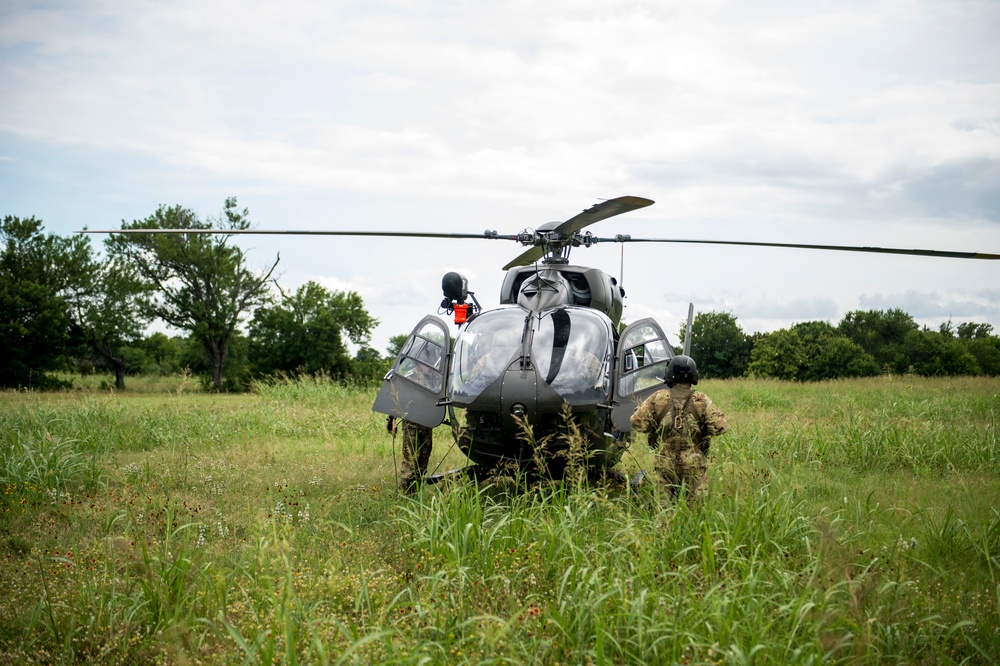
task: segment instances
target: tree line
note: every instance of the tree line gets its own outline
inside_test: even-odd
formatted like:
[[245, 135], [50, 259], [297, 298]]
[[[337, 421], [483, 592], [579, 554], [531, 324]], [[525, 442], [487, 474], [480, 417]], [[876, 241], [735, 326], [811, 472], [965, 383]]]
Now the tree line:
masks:
[[848, 312], [836, 326], [826, 321], [809, 321], [767, 333], [745, 334], [733, 313], [712, 311], [698, 314], [693, 321], [691, 352], [703, 377], [726, 378], [746, 376], [805, 381], [910, 373], [925, 376], [978, 375], [1000, 376], [1000, 341], [989, 324], [970, 322], [955, 325], [950, 321], [941, 324], [937, 330], [919, 326], [910, 315], [899, 309]]
[[[223, 234], [114, 234], [104, 240], [104, 256], [98, 256], [88, 235], [46, 235], [41, 220], [6, 216], [0, 225], [0, 341], [8, 359], [0, 367], [0, 387], [58, 388], [69, 385], [56, 372], [102, 370], [114, 374], [116, 388], [124, 388], [126, 375], [154, 372], [170, 374], [187, 369], [203, 377], [206, 387], [215, 390], [244, 390], [253, 380], [283, 374], [321, 374], [364, 381], [381, 379], [407, 335], [393, 336], [385, 356], [370, 347], [370, 334], [377, 324], [356, 292], [331, 291], [312, 281], [287, 294], [273, 277], [280, 258], [262, 268], [250, 267], [246, 253]], [[691, 352], [703, 377], [725, 378], [745, 376], [811, 381], [894, 373], [927, 375], [1000, 375], [1000, 341], [989, 324], [946, 322], [936, 330], [923, 329], [901, 309], [850, 312], [837, 324], [813, 320], [768, 333], [746, 334], [729, 312], [700, 312], [693, 321]], [[146, 219], [121, 224], [123, 229], [243, 230], [250, 227], [249, 211], [228, 198], [218, 218], [202, 220], [187, 208], [162, 206]], [[177, 336], [146, 332], [156, 319], [185, 334]], [[347, 340], [358, 349], [352, 356]]]
[[[285, 373], [326, 373], [334, 377], [379, 378], [386, 370], [386, 360], [368, 344], [377, 320], [368, 313], [358, 293], [329, 290], [312, 281], [287, 294], [273, 277], [279, 258], [263, 268], [251, 268], [245, 251], [231, 244], [229, 236], [210, 234], [114, 234], [104, 240], [104, 257], [98, 256], [88, 235], [47, 235], [40, 219], [6, 216], [0, 224], [0, 336], [8, 361], [0, 366], [0, 387], [61, 388], [69, 384], [56, 373], [69, 370], [105, 369], [114, 374], [116, 388], [123, 389], [126, 375], [150, 371], [175, 372], [186, 368], [201, 375], [209, 388], [242, 390], [254, 379]], [[123, 229], [243, 230], [250, 227], [249, 211], [229, 197], [219, 217], [201, 221], [193, 211], [179, 206], [162, 206], [146, 219], [121, 224]], [[186, 334], [172, 338], [161, 333], [145, 334], [155, 319]], [[359, 350], [351, 356], [346, 340], [355, 344]]]

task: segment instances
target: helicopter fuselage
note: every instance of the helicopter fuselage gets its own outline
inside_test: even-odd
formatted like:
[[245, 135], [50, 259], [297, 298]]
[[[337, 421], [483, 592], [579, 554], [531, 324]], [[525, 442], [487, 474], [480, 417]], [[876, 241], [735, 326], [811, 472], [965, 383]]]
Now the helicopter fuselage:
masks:
[[618, 333], [622, 294], [613, 278], [596, 269], [563, 265], [536, 269], [528, 267], [509, 271], [500, 300], [509, 304], [477, 313], [460, 326], [453, 343], [446, 324], [440, 317], [425, 317], [407, 339], [372, 409], [432, 428], [450, 416], [459, 449], [483, 471], [510, 467], [559, 477], [574, 459], [594, 471], [614, 466], [630, 439], [629, 417], [636, 404], [662, 386], [663, 371], [673, 352], [658, 324], [649, 319], [637, 322]]
[[450, 365], [450, 409], [465, 408], [465, 423], [458, 440], [459, 447], [473, 462], [490, 469], [506, 462], [515, 462], [518, 467], [544, 467], [546, 472], [558, 476], [575, 453], [591, 466], [612, 466], [617, 460], [624, 435], [609, 427], [608, 416], [611, 407], [613, 354], [616, 340], [611, 320], [600, 312], [583, 307], [563, 305], [536, 313], [519, 306], [503, 307], [483, 313], [465, 326], [456, 339]]

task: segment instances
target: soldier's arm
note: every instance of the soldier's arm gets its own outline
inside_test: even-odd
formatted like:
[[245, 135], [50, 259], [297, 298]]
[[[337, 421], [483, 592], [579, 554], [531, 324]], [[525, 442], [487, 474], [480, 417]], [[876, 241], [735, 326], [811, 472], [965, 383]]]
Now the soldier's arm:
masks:
[[717, 408], [706, 395], [706, 403], [704, 429], [705, 434], [709, 437], [722, 434], [726, 432], [728, 428], [723, 412]]
[[639, 432], [652, 432], [658, 424], [655, 418], [655, 406], [653, 400], [653, 396], [649, 396], [635, 411], [630, 418], [632, 429]]

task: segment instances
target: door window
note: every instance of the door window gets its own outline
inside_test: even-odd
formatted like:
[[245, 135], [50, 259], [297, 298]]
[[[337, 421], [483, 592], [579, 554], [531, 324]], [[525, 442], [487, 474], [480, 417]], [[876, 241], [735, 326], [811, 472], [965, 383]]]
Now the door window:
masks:
[[440, 392], [442, 388], [444, 375], [442, 365], [445, 354], [445, 343], [444, 336], [438, 325], [433, 322], [427, 322], [407, 340], [401, 353], [401, 359], [396, 373], [402, 377], [436, 393]]
[[653, 320], [643, 320], [628, 327], [621, 337], [620, 344], [622, 365], [619, 372], [621, 376], [618, 386], [618, 395], [624, 397], [651, 387], [662, 388], [667, 361], [673, 356], [673, 352], [659, 326]]

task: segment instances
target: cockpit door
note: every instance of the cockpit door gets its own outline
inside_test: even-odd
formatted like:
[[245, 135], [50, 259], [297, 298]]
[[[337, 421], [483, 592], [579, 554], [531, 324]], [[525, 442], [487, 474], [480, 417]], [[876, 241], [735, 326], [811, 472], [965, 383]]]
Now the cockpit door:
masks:
[[631, 432], [630, 416], [639, 404], [658, 390], [665, 388], [664, 377], [667, 364], [675, 354], [660, 326], [650, 317], [628, 325], [620, 335], [616, 357], [614, 405], [612, 411], [612, 423], [621, 432]]
[[437, 427], [445, 418], [445, 406], [440, 404], [446, 393], [447, 366], [450, 348], [450, 335], [446, 323], [438, 317], [430, 315], [420, 321], [403, 345], [391, 369], [387, 375], [372, 407], [374, 411], [397, 417], [428, 427]]

